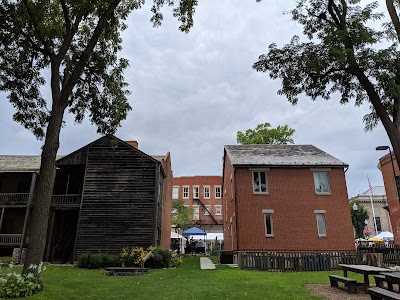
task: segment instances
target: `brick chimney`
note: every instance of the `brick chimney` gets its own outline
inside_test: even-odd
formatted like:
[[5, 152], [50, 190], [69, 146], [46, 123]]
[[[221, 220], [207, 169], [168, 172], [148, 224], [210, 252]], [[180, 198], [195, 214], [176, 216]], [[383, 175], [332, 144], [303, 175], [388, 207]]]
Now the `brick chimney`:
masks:
[[137, 149], [138, 149], [138, 142], [136, 141], [125, 141], [126, 143], [132, 146]]

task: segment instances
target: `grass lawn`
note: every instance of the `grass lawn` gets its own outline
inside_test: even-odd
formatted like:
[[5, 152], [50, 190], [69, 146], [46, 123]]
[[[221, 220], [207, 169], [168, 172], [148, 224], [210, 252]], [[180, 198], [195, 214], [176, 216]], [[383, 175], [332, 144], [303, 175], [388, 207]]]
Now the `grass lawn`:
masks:
[[328, 275], [342, 273], [338, 271], [331, 271], [291, 273], [248, 271], [218, 265], [216, 270], [200, 270], [199, 257], [190, 257], [185, 259], [184, 263], [180, 268], [161, 270], [151, 270], [148, 274], [141, 276], [105, 276], [103, 270], [87, 270], [65, 266], [50, 266], [42, 273], [45, 287], [42, 292], [31, 297], [28, 299], [44, 299], [48, 300], [57, 299], [145, 299], [151, 300], [164, 299], [181, 299], [185, 300], [196, 299], [296, 299], [321, 299], [311, 295], [303, 286], [309, 283], [329, 283]]

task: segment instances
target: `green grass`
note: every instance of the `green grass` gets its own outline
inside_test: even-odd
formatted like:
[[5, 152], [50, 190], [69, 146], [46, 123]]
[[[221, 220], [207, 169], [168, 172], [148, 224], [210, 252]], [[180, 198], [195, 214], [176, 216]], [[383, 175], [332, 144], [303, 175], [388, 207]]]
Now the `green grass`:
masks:
[[50, 266], [42, 273], [45, 286], [43, 291], [28, 299], [44, 299], [48, 300], [59, 299], [145, 299], [151, 300], [164, 299], [182, 299], [186, 300], [195, 299], [300, 299], [321, 299], [310, 294], [303, 286], [309, 283], [329, 283], [328, 274], [340, 274], [340, 271], [304, 272], [289, 273], [250, 271], [218, 265], [216, 270], [200, 270], [199, 257], [190, 257], [185, 259], [184, 263], [181, 267], [174, 269], [152, 270], [147, 274], [142, 276], [105, 276], [103, 270], [88, 270], [65, 266]]

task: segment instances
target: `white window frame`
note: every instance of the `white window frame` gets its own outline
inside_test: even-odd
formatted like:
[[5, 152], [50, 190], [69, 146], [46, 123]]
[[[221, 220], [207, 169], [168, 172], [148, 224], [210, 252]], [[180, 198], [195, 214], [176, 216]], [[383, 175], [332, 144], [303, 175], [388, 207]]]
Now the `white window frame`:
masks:
[[[204, 186], [203, 189], [204, 195], [204, 199], [210, 199], [211, 194], [211, 190], [210, 186]], [[207, 194], [207, 189], [208, 191], [208, 197]]]
[[[189, 199], [189, 186], [184, 186], [182, 187], [183, 191], [182, 198], [185, 199]], [[186, 192], [185, 191], [186, 189]], [[185, 195], [186, 194], [186, 197]]]
[[179, 186], [173, 186], [172, 193], [172, 199], [179, 199]]
[[[319, 195], [331, 195], [331, 192], [329, 178], [329, 173], [330, 169], [310, 169], [313, 171], [314, 187], [315, 193]], [[323, 191], [323, 189], [321, 185], [317, 185], [317, 180], [316, 180], [318, 177], [319, 182], [322, 183], [322, 180], [321, 173], [326, 173], [326, 181], [327, 179], [326, 185], [328, 190], [327, 191]], [[321, 188], [321, 191], [318, 191], [319, 188]]]
[[[265, 237], [269, 238], [270, 237], [274, 237], [274, 231], [273, 220], [273, 216], [274, 210], [270, 209], [263, 209], [262, 211], [263, 215], [263, 219], [265, 231]], [[267, 216], [270, 216], [270, 221], [271, 233], [268, 233], [267, 230]]]
[[199, 211], [199, 205], [194, 205], [192, 206], [193, 210], [193, 219], [195, 219], [199, 220], [200, 215], [198, 214], [200, 214]]
[[200, 191], [199, 186], [193, 186], [193, 190], [192, 188], [193, 194], [193, 199], [199, 199], [200, 197]]
[[222, 205], [216, 205], [214, 206], [215, 208], [215, 215], [222, 215]]
[[[204, 211], [204, 215], [210, 215], [209, 210], [211, 213], [211, 205], [204, 205], [205, 207]], [[207, 210], [208, 208], [208, 212]]]
[[[250, 169], [252, 173], [252, 180], [251, 185], [252, 183], [252, 188], [253, 194], [268, 194], [268, 174], [269, 169]], [[265, 179], [266, 191], [261, 191], [261, 185], [259, 189], [259, 191], [255, 191], [254, 180], [254, 173], [257, 172], [260, 179], [261, 177], [261, 173], [265, 173]]]
[[[321, 237], [325, 237], [327, 236], [326, 229], [326, 211], [324, 210], [315, 210], [314, 212], [316, 216], [317, 228], [318, 236]], [[320, 220], [318, 217], [318, 216], [322, 216], [322, 218], [323, 224], [322, 223], [321, 225], [323, 225], [323, 230], [325, 232], [320, 232]]]
[[[222, 193], [222, 187], [220, 186], [214, 186], [215, 199], [221, 199]], [[217, 189], [219, 189], [219, 196], [217, 196], [218, 192], [217, 194]]]

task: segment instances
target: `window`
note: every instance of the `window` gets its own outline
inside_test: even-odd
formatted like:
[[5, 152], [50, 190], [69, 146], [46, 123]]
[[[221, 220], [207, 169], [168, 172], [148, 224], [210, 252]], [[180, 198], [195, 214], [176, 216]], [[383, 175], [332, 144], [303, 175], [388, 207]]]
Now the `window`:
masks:
[[215, 214], [218, 215], [222, 215], [222, 206], [220, 205], [215, 205]]
[[179, 187], [178, 186], [174, 186], [173, 188], [172, 199], [178, 199], [179, 189]]
[[199, 187], [193, 187], [193, 199], [199, 199]]
[[379, 232], [383, 231], [382, 230], [380, 217], [375, 217], [376, 226], [376, 230]]
[[325, 211], [315, 211], [316, 215], [317, 222], [318, 236], [323, 237], [321, 236], [326, 236], [325, 218]]
[[204, 198], [209, 199], [210, 197], [210, 187], [208, 186], [204, 186]]
[[211, 205], [205, 205], [204, 214], [205, 215], [210, 215], [211, 207]]
[[184, 199], [188, 199], [189, 197], [189, 187], [183, 187], [183, 197]]
[[220, 199], [221, 197], [221, 186], [215, 186], [215, 198], [216, 198]]
[[193, 206], [193, 218], [197, 220], [199, 219], [199, 206]]
[[400, 177], [399, 175], [395, 175], [395, 180], [397, 192], [397, 195], [396, 195], [399, 199], [400, 195]]
[[273, 210], [269, 209], [264, 209], [262, 210], [264, 218], [265, 234], [266, 237], [272, 237], [274, 236], [273, 229]]
[[316, 193], [330, 193], [328, 177], [328, 171], [315, 171], [313, 172], [314, 176], [315, 189]]
[[253, 171], [253, 193], [267, 193], [267, 181], [266, 172], [264, 171]]

